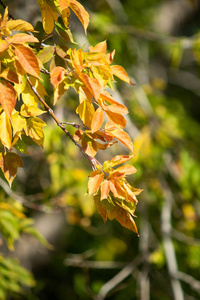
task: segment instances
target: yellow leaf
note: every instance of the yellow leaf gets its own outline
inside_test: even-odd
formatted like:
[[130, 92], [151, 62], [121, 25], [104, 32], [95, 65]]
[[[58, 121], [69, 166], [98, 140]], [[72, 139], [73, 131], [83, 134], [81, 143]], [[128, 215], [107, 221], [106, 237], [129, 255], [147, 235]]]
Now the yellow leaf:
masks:
[[70, 13], [70, 9], [68, 8], [64, 8], [66, 9], [62, 10], [62, 12], [61, 16], [64, 24], [67, 29], [69, 26], [69, 21]]
[[0, 116], [0, 140], [3, 145], [9, 149], [11, 148], [12, 140], [12, 130], [10, 120], [8, 116], [4, 111]]
[[8, 41], [1, 40], [0, 43], [0, 53], [5, 51], [10, 45], [10, 44], [6, 42]]
[[4, 155], [5, 154], [0, 153], [0, 166], [3, 172], [5, 177], [9, 183], [10, 187], [15, 177], [17, 172], [17, 168], [19, 167], [23, 167], [23, 164], [21, 159], [16, 153], [12, 152], [9, 152]]
[[5, 27], [7, 23], [8, 19], [8, 7], [6, 7], [4, 13], [3, 19], [1, 23], [1, 27]]
[[90, 128], [91, 126], [92, 119], [94, 115], [95, 111], [93, 105], [87, 100], [83, 101], [77, 108], [76, 111], [77, 115], [78, 113], [81, 120], [82, 120], [83, 124]]
[[47, 1], [39, 0], [38, 0], [38, 4], [40, 8], [41, 12], [42, 20], [44, 31], [48, 34], [49, 34], [53, 31], [54, 25], [54, 21], [56, 21], [58, 17], [58, 13], [53, 10], [46, 2]]
[[81, 22], [84, 28], [85, 32], [86, 33], [88, 25], [89, 25], [89, 15], [82, 5], [78, 2], [75, 0], [68, 0], [67, 3], [69, 2], [69, 6], [77, 16]]
[[36, 143], [42, 147], [43, 147], [43, 143], [44, 137], [43, 127], [46, 126], [46, 123], [39, 118], [37, 117], [30, 117], [27, 121], [25, 128], [25, 131], [26, 135], [30, 136]]
[[28, 106], [25, 104], [24, 103], [21, 107], [20, 112], [23, 117], [28, 117], [41, 115], [42, 114], [47, 112], [43, 110], [42, 110], [35, 106], [30, 105]]
[[95, 156], [97, 152], [97, 148], [96, 143], [94, 140], [86, 141], [85, 137], [82, 141], [82, 147], [85, 153], [90, 156], [93, 157]]
[[112, 67], [111, 65], [111, 68], [113, 75], [117, 76], [120, 79], [132, 85], [134, 85], [134, 83], [132, 83], [128, 75], [122, 66], [117, 65], [113, 65]]
[[14, 89], [13, 85], [6, 81], [0, 81], [0, 104], [1, 104], [3, 109], [10, 118], [11, 118], [11, 115], [16, 103], [17, 94], [15, 89]]
[[16, 112], [12, 115], [12, 122], [13, 134], [14, 136], [17, 132], [21, 132], [24, 128], [26, 123], [26, 119], [22, 116], [20, 115], [18, 111], [14, 111]]
[[89, 174], [88, 189], [89, 195], [91, 195], [95, 193], [99, 188], [104, 178], [104, 172], [103, 174], [100, 170], [96, 170], [94, 171]]
[[95, 112], [93, 117], [92, 120], [91, 125], [91, 129], [92, 133], [93, 133], [99, 130], [101, 127], [103, 123], [104, 119], [104, 114], [101, 108], [99, 107]]
[[33, 32], [34, 30], [33, 26], [29, 23], [23, 20], [19, 19], [17, 20], [9, 20], [6, 25], [7, 28], [12, 31], [12, 30], [19, 31], [26, 31]]
[[19, 60], [19, 62], [22, 67], [27, 73], [36, 77], [40, 79], [40, 74], [39, 63], [36, 56], [32, 50], [30, 48], [23, 45], [19, 45], [15, 47], [15, 53]]

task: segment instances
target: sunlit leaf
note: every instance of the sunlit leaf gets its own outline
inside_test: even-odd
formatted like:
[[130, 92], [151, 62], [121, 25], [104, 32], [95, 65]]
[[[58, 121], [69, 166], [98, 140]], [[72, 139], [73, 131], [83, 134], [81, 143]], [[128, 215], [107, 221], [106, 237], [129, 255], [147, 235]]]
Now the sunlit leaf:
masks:
[[10, 45], [11, 43], [14, 44], [21, 44], [27, 42], [32, 42], [36, 43], [39, 42], [37, 38], [31, 35], [23, 33], [19, 33], [21, 34], [15, 34], [14, 36], [10, 37], [7, 38], [7, 41]]
[[41, 0], [37, 0], [40, 8], [41, 12], [43, 27], [46, 33], [49, 34], [53, 31], [54, 25], [54, 21], [56, 21], [58, 17], [58, 13], [53, 10], [46, 2], [46, 1]]
[[34, 53], [29, 47], [25, 47], [24, 45], [19, 45], [15, 47], [15, 53], [19, 60], [19, 62], [25, 71], [31, 75], [32, 75], [40, 79], [40, 73], [39, 64], [37, 58]]
[[29, 105], [29, 106], [25, 104], [24, 104], [21, 106], [20, 113], [23, 117], [27, 117], [36, 116], [46, 113], [47, 112], [38, 108], [39, 107]]
[[23, 20], [19, 19], [15, 20], [9, 20], [6, 25], [7, 28], [11, 30], [20, 31], [26, 31], [33, 32], [34, 30], [33, 26], [29, 23]]
[[104, 115], [103, 110], [99, 107], [95, 112], [93, 118], [92, 117], [91, 127], [91, 131], [94, 132], [98, 131], [101, 127], [103, 123], [104, 119]]
[[11, 118], [12, 112], [15, 106], [16, 102], [17, 95], [16, 91], [13, 86], [13, 85], [6, 81], [0, 81], [0, 103], [2, 106], [2, 107], [8, 116]]
[[0, 140], [3, 145], [9, 149], [11, 148], [12, 140], [12, 130], [10, 120], [8, 116], [4, 111], [0, 116]]
[[111, 65], [111, 69], [113, 73], [113, 75], [117, 76], [118, 78], [132, 85], [134, 85], [134, 83], [132, 83], [128, 75], [122, 66], [117, 65], [113, 65], [112, 67]]
[[104, 172], [103, 174], [100, 170], [96, 170], [94, 171], [89, 174], [88, 189], [89, 195], [91, 195], [95, 193], [97, 191], [101, 184], [104, 178]]

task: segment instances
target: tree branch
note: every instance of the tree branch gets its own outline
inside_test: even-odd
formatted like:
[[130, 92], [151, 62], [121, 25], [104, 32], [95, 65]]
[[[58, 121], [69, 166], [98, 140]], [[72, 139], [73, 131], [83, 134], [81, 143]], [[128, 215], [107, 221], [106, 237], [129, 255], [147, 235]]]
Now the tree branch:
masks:
[[99, 162], [94, 158], [85, 153], [82, 147], [75, 141], [73, 137], [70, 133], [65, 127], [63, 124], [63, 122], [60, 122], [55, 115], [53, 111], [50, 107], [45, 101], [39, 94], [36, 89], [32, 84], [29, 78], [27, 78], [27, 81], [35, 95], [36, 95], [39, 101], [45, 108], [48, 113], [53, 119], [57, 124], [65, 133], [71, 140], [79, 149], [82, 154], [86, 157], [90, 164], [93, 170], [96, 170], [96, 164], [99, 164]]

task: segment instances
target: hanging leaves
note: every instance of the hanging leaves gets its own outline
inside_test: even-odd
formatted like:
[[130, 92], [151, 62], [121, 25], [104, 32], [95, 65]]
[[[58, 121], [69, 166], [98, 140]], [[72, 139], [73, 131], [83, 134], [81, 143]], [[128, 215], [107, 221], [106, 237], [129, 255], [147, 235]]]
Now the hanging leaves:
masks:
[[[42, 22], [37, 23], [35, 31], [30, 23], [22, 20], [9, 20], [9, 15], [7, 7], [3, 17], [0, 16], [0, 34], [1, 38], [0, 47], [1, 64], [0, 69], [0, 144], [1, 148], [0, 157], [0, 166], [7, 181], [11, 185], [16, 175], [18, 167], [23, 167], [22, 159], [13, 150], [28, 154], [26, 142], [27, 136], [43, 148], [44, 136], [43, 127], [47, 125], [39, 116], [44, 114], [47, 110], [62, 130], [68, 133], [75, 145], [79, 144], [79, 147], [92, 166], [93, 170], [89, 175], [88, 186], [88, 193], [93, 196], [98, 211], [104, 221], [116, 219], [121, 225], [137, 233], [137, 228], [133, 219], [137, 201], [137, 195], [142, 191], [133, 187], [127, 182], [127, 177], [135, 173], [136, 169], [132, 164], [122, 165], [131, 159], [134, 155], [117, 155], [111, 159], [106, 161], [102, 165], [94, 158], [99, 150], [105, 150], [119, 141], [132, 152], [133, 148], [132, 138], [124, 131], [126, 121], [124, 115], [128, 113], [127, 107], [115, 100], [107, 90], [108, 87], [113, 87], [114, 75], [129, 84], [133, 84], [123, 67], [112, 64], [115, 52], [107, 53], [107, 41], [103, 41], [94, 46], [90, 46], [88, 52], [81, 49], [70, 48], [70, 43], [74, 43], [73, 37], [69, 27], [70, 10], [74, 12], [82, 24], [86, 33], [89, 22], [89, 15], [81, 4], [75, 0], [37, 0], [41, 11]], [[73, 124], [78, 129], [72, 137], [55, 115], [44, 99], [47, 95], [39, 72], [45, 73], [45, 85], [48, 78], [54, 89], [54, 95], [53, 104], [56, 105], [59, 98], [71, 87], [78, 93], [79, 101], [76, 110], [82, 124]], [[46, 45], [42, 42], [51, 34], [54, 28], [58, 35], [65, 40], [65, 46], [53, 45]], [[16, 106], [16, 99], [21, 97], [22, 103]], [[105, 117], [109, 121], [104, 125]]]

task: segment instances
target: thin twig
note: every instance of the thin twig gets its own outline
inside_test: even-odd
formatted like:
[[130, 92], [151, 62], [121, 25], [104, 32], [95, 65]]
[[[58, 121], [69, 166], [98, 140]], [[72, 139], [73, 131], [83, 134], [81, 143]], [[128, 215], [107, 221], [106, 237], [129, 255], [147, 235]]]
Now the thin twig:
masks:
[[44, 106], [46, 110], [53, 119], [57, 124], [65, 133], [71, 140], [79, 149], [82, 154], [86, 157], [90, 164], [93, 170], [96, 170], [96, 164], [99, 164], [96, 159], [92, 157], [85, 153], [82, 147], [75, 141], [73, 137], [67, 129], [63, 125], [63, 123], [58, 120], [53, 111], [50, 107], [45, 101], [39, 94], [36, 89], [32, 84], [29, 78], [27, 78], [27, 81], [35, 95], [36, 95], [40, 103]]
[[[6, 5], [4, 4], [2, 0], [0, 0], [0, 5], [5, 9], [6, 9]], [[11, 15], [13, 14], [8, 13], [8, 15], [11, 19], [15, 20], [15, 18]]]
[[136, 259], [135, 259], [124, 267], [121, 271], [110, 280], [103, 285], [100, 290], [98, 295], [97, 296], [97, 300], [104, 300], [105, 298], [111, 290], [112, 290], [131, 274], [135, 268], [139, 265], [140, 261], [137, 257]]
[[174, 201], [172, 193], [166, 181], [162, 178], [161, 183], [163, 189], [164, 197], [164, 201], [161, 213], [161, 225], [163, 238], [163, 242], [167, 265], [171, 281], [172, 289], [174, 297], [174, 300], [184, 300], [184, 294], [182, 289], [181, 284], [178, 278], [176, 278], [176, 274], [179, 272], [177, 262], [175, 251], [173, 243], [171, 236], [172, 226], [171, 221], [172, 205]]

